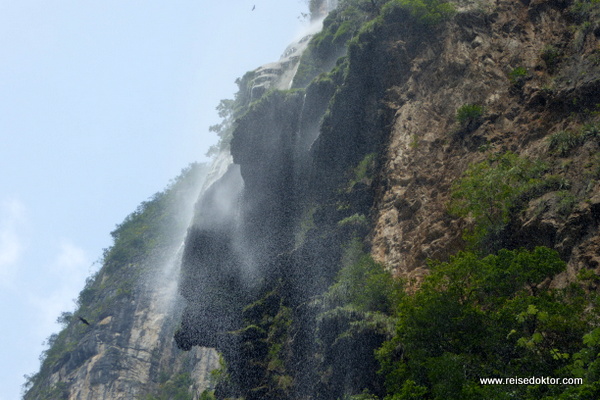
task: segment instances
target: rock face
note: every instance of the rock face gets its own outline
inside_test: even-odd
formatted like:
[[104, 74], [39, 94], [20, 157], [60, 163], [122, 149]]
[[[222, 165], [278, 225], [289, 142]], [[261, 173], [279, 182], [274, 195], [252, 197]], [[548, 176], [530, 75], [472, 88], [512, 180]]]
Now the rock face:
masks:
[[[143, 296], [119, 298], [108, 311], [95, 313], [93, 328], [69, 325], [77, 345], [59, 336], [61, 346], [71, 349], [47, 364], [50, 372], [37, 380], [77, 398], [127, 398], [143, 394], [144, 381], [160, 386], [159, 371], [171, 364], [170, 379], [187, 372], [196, 391], [206, 387], [205, 372], [214, 364], [216, 348], [224, 360], [213, 395], [218, 398], [271, 399], [334, 399], [354, 395], [384, 397], [387, 393], [374, 352], [394, 332], [394, 323], [369, 310], [348, 307], [340, 300], [352, 290], [340, 283], [351, 265], [376, 260], [396, 277], [415, 284], [428, 272], [428, 259], [443, 261], [471, 245], [484, 255], [500, 250], [545, 246], [557, 250], [568, 268], [544, 286], [564, 287], [581, 272], [600, 274], [600, 184], [600, 125], [597, 107], [600, 102], [599, 6], [579, 1], [462, 1], [450, 6], [442, 2], [346, 1], [329, 12], [321, 32], [290, 47], [281, 60], [249, 72], [237, 82], [241, 90], [227, 106], [230, 142], [224, 143], [198, 201], [183, 245], [179, 291], [185, 301], [164, 309], [160, 291], [145, 292]], [[514, 167], [510, 172], [520, 187], [498, 219], [497, 203], [489, 202], [487, 240], [476, 243], [466, 234], [477, 228], [477, 215], [452, 211], [457, 185], [474, 167], [513, 160], [526, 160], [536, 173]], [[314, 16], [338, 2], [311, 1]], [[402, 347], [389, 352], [402, 360]], [[41, 398], [33, 388], [28, 398]], [[596, 290], [594, 280], [586, 290]]]
[[152, 293], [140, 296], [130, 302], [118, 305], [116, 312], [93, 324], [76, 345], [75, 349], [56, 365], [49, 380], [52, 386], [62, 383], [66, 384], [65, 391], [70, 399], [129, 399], [141, 397], [149, 393], [149, 386], [157, 380], [159, 370], [177, 371], [185, 370], [184, 363], [189, 363], [194, 366], [189, 372], [200, 391], [210, 386], [209, 374], [218, 364], [218, 357], [212, 350], [197, 348], [189, 354], [184, 354], [174, 346], [173, 338], [176, 310], [164, 304], [163, 293]]
[[289, 45], [278, 62], [266, 64], [253, 71], [254, 77], [251, 82], [251, 99], [258, 99], [270, 89], [286, 90], [291, 87], [292, 80], [297, 70], [301, 55], [307, 46], [312, 35], [308, 34], [297, 41]]
[[[345, 2], [332, 11], [298, 63], [291, 91], [280, 85], [282, 64], [267, 65], [242, 79], [236, 106], [243, 110], [235, 120], [230, 152], [242, 178], [234, 220], [226, 229], [198, 227], [187, 239], [183, 266], [184, 296], [188, 302], [176, 341], [182, 347], [214, 345], [229, 364], [229, 379], [217, 388], [217, 398], [240, 397], [248, 399], [337, 398], [367, 390], [383, 396], [381, 379], [376, 376], [372, 354], [384, 334], [372, 332], [335, 356], [321, 346], [329, 340], [324, 326], [341, 326], [357, 316], [324, 314], [318, 305], [342, 267], [352, 238], [360, 238], [372, 256], [398, 277], [417, 278], [427, 273], [427, 259], [445, 260], [467, 246], [463, 235], [475, 222], [448, 212], [453, 186], [473, 164], [511, 152], [544, 163], [545, 183], [516, 199], [509, 211], [509, 219], [498, 230], [495, 244], [482, 252], [494, 252], [497, 246], [508, 248], [547, 246], [557, 249], [569, 267], [553, 284], [564, 285], [582, 268], [598, 269], [598, 144], [591, 127], [566, 149], [557, 151], [558, 132], [577, 134], [586, 123], [596, 127], [594, 106], [599, 102], [598, 27], [568, 1], [500, 2], [461, 2], [450, 8], [393, 1]], [[478, 115], [461, 119], [457, 113], [464, 106], [475, 107]], [[357, 373], [356, 359], [373, 368]]]
[[[382, 188], [375, 208], [376, 212], [372, 241], [374, 255], [399, 274], [421, 274], [428, 258], [443, 259], [465, 246], [461, 241], [462, 222], [449, 216], [447, 210], [451, 185], [465, 170], [468, 165], [483, 159], [491, 153], [509, 150], [517, 153], [547, 160], [551, 164], [569, 163], [569, 172], [551, 166], [553, 173], [567, 175], [578, 204], [573, 211], [581, 215], [558, 215], [555, 207], [534, 216], [535, 202], [514, 224], [517, 232], [513, 239], [524, 246], [543, 245], [559, 248], [570, 265], [570, 275], [583, 266], [578, 250], [573, 254], [572, 249], [586, 248], [586, 253], [598, 251], [590, 247], [597, 233], [597, 221], [591, 206], [598, 190], [595, 180], [582, 179], [588, 170], [585, 164], [597, 149], [592, 142], [574, 152], [566, 161], [548, 152], [548, 137], [557, 132], [576, 128], [598, 99], [599, 70], [590, 59], [594, 57], [598, 41], [596, 34], [571, 28], [574, 16], [567, 11], [567, 3], [538, 1], [527, 3], [499, 1], [463, 10], [435, 34], [438, 40], [422, 40], [420, 47], [408, 46], [412, 38], [402, 37], [393, 41], [392, 54], [401, 54], [401, 63], [396, 64], [399, 78], [388, 90], [394, 93], [395, 116], [383, 157]], [[452, 133], [460, 129], [454, 115], [463, 104], [480, 104], [486, 109], [481, 125], [460, 139]], [[511, 82], [511, 73], [520, 67], [526, 71], [522, 82]], [[566, 228], [575, 217], [582, 232], [566, 232]], [[552, 62], [546, 58], [553, 51]]]
[[[103, 267], [87, 283], [78, 300], [79, 307], [75, 315], [69, 313], [62, 316], [65, 327], [60, 333], [49, 338], [50, 348], [45, 352], [41, 370], [30, 378], [24, 398], [37, 400], [50, 399], [108, 399], [161, 398], [166, 393], [192, 398], [211, 386], [210, 372], [219, 365], [218, 355], [212, 349], [198, 348], [186, 353], [176, 347], [173, 336], [182, 310], [178, 287], [183, 239], [191, 216], [194, 202], [206, 174], [205, 167], [196, 165], [189, 168], [165, 191], [144, 203], [112, 233], [116, 243], [104, 253]], [[80, 317], [89, 323], [84, 325]]]

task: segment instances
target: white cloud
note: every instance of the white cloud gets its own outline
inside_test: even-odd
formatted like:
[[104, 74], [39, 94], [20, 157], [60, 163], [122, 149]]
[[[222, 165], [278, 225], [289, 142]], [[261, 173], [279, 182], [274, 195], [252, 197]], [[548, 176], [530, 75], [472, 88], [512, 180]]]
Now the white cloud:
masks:
[[68, 239], [60, 239], [57, 251], [54, 261], [51, 262], [48, 269], [49, 275], [47, 279], [53, 280], [52, 290], [43, 294], [37, 293], [32, 295], [30, 299], [31, 303], [39, 310], [41, 325], [46, 330], [52, 331], [57, 317], [64, 311], [70, 311], [74, 308], [72, 300], [76, 298], [85, 284], [85, 280], [89, 273], [89, 268], [91, 264], [84, 250], [76, 245]]
[[24, 222], [25, 209], [24, 205], [16, 199], [0, 202], [0, 286], [5, 287], [9, 285], [13, 280], [18, 261], [23, 253], [24, 247], [22, 239], [19, 234], [19, 229]]
[[84, 278], [87, 273], [87, 268], [89, 263], [86, 255], [83, 249], [75, 245], [67, 239], [62, 239], [59, 244], [59, 253], [53, 264], [53, 269], [59, 273], [75, 273], [78, 280], [83, 276]]
[[23, 248], [18, 236], [14, 230], [9, 227], [3, 227], [0, 231], [0, 266], [3, 270], [9, 266], [14, 264], [18, 261], [19, 257], [22, 252]]

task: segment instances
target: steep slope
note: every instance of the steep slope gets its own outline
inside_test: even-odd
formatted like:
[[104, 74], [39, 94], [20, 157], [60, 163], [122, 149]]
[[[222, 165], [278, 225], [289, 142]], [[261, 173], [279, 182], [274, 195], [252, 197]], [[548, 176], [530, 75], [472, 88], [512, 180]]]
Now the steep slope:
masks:
[[24, 399], [104, 399], [161, 398], [179, 393], [180, 398], [194, 398], [188, 390], [203, 391], [209, 384], [209, 372], [218, 365], [218, 355], [207, 349], [199, 349], [187, 354], [182, 352], [174, 345], [173, 334], [181, 310], [177, 293], [177, 286], [182, 244], [194, 202], [206, 174], [206, 166], [192, 165], [165, 190], [143, 204], [112, 232], [115, 244], [104, 252], [102, 267], [95, 276], [89, 278], [78, 300], [78, 308], [74, 314], [65, 313], [60, 317], [65, 329], [47, 339], [49, 347], [44, 355], [41, 370], [29, 378]]
[[[187, 305], [176, 339], [179, 347], [214, 346], [222, 353], [227, 365], [214, 396], [251, 399], [412, 398], [557, 398], [575, 394], [577, 389], [486, 388], [477, 384], [477, 377], [554, 374], [585, 377], [589, 397], [596, 394], [593, 353], [598, 316], [595, 309], [598, 230], [598, 56], [598, 5], [588, 1], [474, 2], [346, 0], [332, 10], [302, 56], [290, 90], [254, 90], [253, 72], [244, 76], [228, 122], [236, 179], [235, 203], [219, 225], [194, 227], [186, 240], [182, 286]], [[459, 293], [463, 288], [477, 294], [475, 302]], [[231, 176], [214, 186], [229, 189]], [[465, 371], [445, 380], [443, 371]], [[205, 202], [215, 205], [221, 198], [216, 194]], [[490, 337], [487, 346], [479, 338]]]
[[[290, 46], [280, 61], [252, 70], [238, 80], [239, 93], [218, 105], [224, 122], [211, 128], [221, 136], [216, 159], [196, 203], [190, 229], [165, 231], [158, 237], [145, 234], [146, 221], [155, 227], [170, 226], [168, 213], [154, 212], [154, 201], [146, 204], [115, 231], [115, 245], [105, 256], [105, 267], [81, 294], [78, 315], [91, 320], [90, 328], [73, 317], [46, 354], [46, 360], [25, 398], [110, 398], [199, 396], [203, 398], [284, 399], [595, 399], [600, 397], [600, 321], [598, 287], [600, 199], [600, 57], [600, 7], [594, 0], [524, 1], [312, 0], [309, 5], [314, 17], [328, 12], [321, 31]], [[180, 276], [179, 292], [186, 301], [166, 307], [163, 290], [141, 290], [162, 264], [171, 265], [182, 239], [181, 268], [163, 270]], [[568, 378], [557, 383], [529, 382], [482, 385], [480, 378], [510, 379], [532, 377]], [[217, 354], [223, 358], [212, 375], [216, 385], [208, 387], [204, 379]], [[136, 270], [139, 284], [124, 285]]]
[[[212, 128], [223, 137], [222, 148], [213, 149], [217, 154], [211, 166], [194, 165], [187, 169], [162, 192], [145, 202], [111, 233], [115, 244], [104, 252], [101, 270], [89, 279], [78, 300], [78, 308], [73, 314], [64, 312], [60, 319], [63, 324], [63, 330], [47, 339], [49, 348], [41, 355], [42, 365], [39, 372], [28, 377], [24, 387], [26, 399], [121, 399], [141, 398], [148, 399], [195, 399], [214, 384], [211, 372], [219, 366], [219, 357], [212, 348], [195, 348], [190, 352], [182, 352], [174, 343], [174, 333], [181, 318], [182, 306], [177, 289], [182, 258], [194, 250], [182, 246], [185, 237], [195, 238], [198, 230], [211, 229], [209, 240], [217, 244], [221, 235], [232, 230], [237, 223], [235, 211], [238, 193], [243, 185], [238, 167], [233, 164], [229, 152], [230, 122], [226, 120], [223, 124]], [[288, 89], [310, 35], [288, 46], [279, 61], [265, 65], [244, 77], [243, 84], [249, 89], [240, 94], [246, 103], [261, 97], [268, 89]], [[229, 310], [214, 310], [207, 307], [211, 302], [201, 301], [197, 307], [210, 312], [208, 328], [224, 330], [231, 323], [223, 322]], [[223, 290], [215, 304], [235, 307], [243, 301], [227, 302], [228, 290]], [[227, 284], [226, 276], [210, 281], [212, 285]], [[219, 106], [225, 116], [230, 112], [226, 101]], [[181, 287], [184, 294], [189, 285], [186, 275]], [[203, 283], [192, 288], [202, 293]], [[217, 347], [216, 342], [206, 342], [206, 346]]]
[[[548, 161], [548, 173], [562, 176], [570, 182], [569, 196], [573, 196], [573, 209], [560, 215], [551, 206], [552, 196], [532, 201], [531, 207], [547, 207], [542, 213], [531, 209], [513, 217], [510, 237], [505, 238], [511, 247], [541, 245], [558, 248], [569, 263], [571, 274], [586, 264], [581, 257], [589, 257], [598, 250], [594, 245], [597, 227], [595, 161], [596, 145], [594, 139], [566, 154], [558, 154], [549, 147], [548, 138], [562, 131], [576, 131], [586, 123], [594, 123], [599, 93], [597, 53], [598, 41], [594, 28], [595, 13], [576, 13], [571, 3], [533, 2], [527, 4], [509, 1], [483, 5], [457, 14], [436, 36], [441, 40], [432, 40], [411, 51], [402, 43], [396, 42], [405, 62], [399, 75], [405, 77], [388, 89], [395, 94], [396, 116], [384, 157], [384, 180], [378, 203], [373, 240], [375, 258], [393, 267], [398, 273], [417, 272], [428, 258], [445, 258], [462, 247], [460, 221], [448, 217], [447, 208], [452, 183], [465, 171], [468, 165], [483, 160], [491, 154], [508, 151]], [[454, 115], [464, 104], [479, 104], [485, 111], [478, 122], [466, 132]], [[577, 232], [565, 228], [574, 225]]]

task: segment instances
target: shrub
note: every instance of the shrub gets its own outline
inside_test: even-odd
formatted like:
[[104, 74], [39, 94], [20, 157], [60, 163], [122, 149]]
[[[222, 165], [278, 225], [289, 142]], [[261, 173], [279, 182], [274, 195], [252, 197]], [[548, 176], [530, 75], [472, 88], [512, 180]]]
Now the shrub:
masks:
[[558, 203], [558, 210], [557, 210], [559, 214], [565, 216], [569, 215], [577, 203], [577, 199], [574, 195], [567, 191], [559, 191], [557, 194], [559, 202]]
[[446, 1], [442, 0], [392, 0], [385, 5], [382, 9], [382, 14], [389, 15], [395, 9], [402, 9], [408, 11], [411, 17], [415, 19], [416, 21], [426, 25], [433, 25], [438, 24], [452, 17], [456, 11], [453, 5]]
[[593, 19], [597, 16], [600, 11], [600, 1], [596, 0], [576, 0], [569, 8], [570, 13], [575, 17], [577, 23], [582, 24], [589, 21], [587, 20]]
[[562, 130], [551, 135], [548, 139], [548, 150], [557, 154], [562, 157], [566, 156], [575, 148], [582, 145], [589, 140], [600, 140], [600, 124], [595, 122], [591, 122], [583, 125], [578, 131], [568, 130]]
[[360, 243], [353, 241], [346, 251], [345, 265], [339, 272], [335, 283], [324, 296], [325, 302], [331, 307], [348, 305], [357, 310], [368, 312], [379, 312], [390, 313], [401, 292], [401, 283], [393, 278], [390, 272], [385, 270], [384, 266], [374, 261], [370, 255], [363, 253]]
[[[577, 288], [555, 289], [541, 289], [538, 284], [564, 270], [565, 264], [554, 250], [539, 246], [533, 250], [506, 250], [481, 258], [472, 253], [459, 253], [448, 262], [431, 264], [431, 271], [414, 295], [401, 298], [395, 336], [384, 343], [376, 353], [381, 366], [381, 373], [386, 377], [387, 399], [501, 399], [516, 398], [525, 400], [559, 398], [550, 396], [548, 390], [564, 391], [566, 387], [557, 385], [552, 387], [499, 385], [494, 387], [480, 385], [479, 378], [484, 377], [542, 376], [578, 376], [567, 369], [573, 355], [582, 353], [581, 337], [593, 344], [587, 365], [576, 360], [571, 365], [588, 366], [591, 372], [600, 347], [600, 339], [594, 340], [587, 334], [594, 323], [581, 314], [595, 300]], [[589, 373], [589, 383], [595, 382], [596, 377]], [[593, 335], [600, 338], [600, 329]]]
[[208, 390], [204, 390], [201, 394], [199, 398], [199, 400], [216, 400], [216, 398], [214, 394], [214, 391]]
[[517, 67], [512, 70], [508, 75], [510, 81], [513, 86], [517, 88], [521, 88], [524, 84], [529, 75], [529, 73], [527, 69], [523, 67]]
[[380, 398], [383, 382], [377, 374], [377, 362], [374, 356], [374, 351], [393, 335], [395, 320], [392, 316], [397, 312], [396, 308], [403, 293], [401, 282], [393, 277], [382, 265], [374, 261], [370, 255], [364, 253], [362, 244], [358, 239], [354, 239], [345, 250], [342, 261], [343, 267], [339, 272], [335, 282], [319, 300], [321, 312], [317, 316], [317, 338], [319, 358], [318, 374], [322, 377], [323, 388], [319, 392], [322, 398], [367, 400]]
[[321, 31], [313, 36], [307, 48], [302, 55], [298, 68], [293, 81], [293, 87], [298, 88], [305, 87], [316, 77], [334, 67], [338, 58], [344, 55], [348, 41], [355, 35], [364, 23], [373, 17], [372, 12], [373, 2], [364, 0], [347, 0], [340, 3], [336, 9], [329, 13], [323, 22], [323, 27]]
[[364, 157], [359, 163], [353, 170], [353, 177], [350, 182], [349, 187], [349, 191], [357, 184], [361, 182], [367, 184], [372, 180], [374, 175], [377, 158], [377, 153], [367, 153]]
[[596, 123], [588, 123], [583, 125], [581, 129], [581, 136], [582, 134], [584, 140], [591, 139], [596, 139], [596, 140], [600, 139], [600, 124]]
[[341, 400], [378, 400], [380, 399], [376, 396], [372, 394], [366, 389], [360, 394], [350, 396], [346, 396]]
[[479, 120], [482, 116], [484, 112], [484, 107], [480, 105], [476, 104], [465, 104], [459, 108], [456, 113], [456, 120], [464, 126], [471, 124]]
[[[194, 382], [189, 373], [180, 373], [182, 374], [175, 375], [165, 382], [159, 385], [159, 387], [155, 392], [146, 396], [144, 400], [169, 400], [173, 399], [178, 400], [192, 400], [196, 397], [189, 390], [194, 386]], [[210, 394], [206, 392], [208, 397], [204, 396], [201, 398], [211, 399]]]
[[341, 226], [347, 226], [351, 225], [362, 226], [366, 226], [368, 225], [368, 221], [365, 215], [363, 214], [356, 213], [352, 215], [339, 221], [338, 220], [338, 225]]
[[544, 62], [549, 73], [554, 73], [557, 65], [560, 60], [560, 51], [555, 47], [551, 45], [546, 45], [542, 51], [540, 57]]
[[465, 233], [465, 238], [473, 245], [479, 246], [483, 244], [484, 240], [498, 238], [509, 220], [514, 207], [522, 195], [543, 182], [540, 178], [545, 169], [545, 164], [521, 157], [510, 151], [502, 155], [489, 158], [482, 162], [471, 165], [460, 180], [455, 183], [450, 191], [452, 199], [449, 208], [450, 213], [459, 216], [473, 218], [474, 226], [472, 230]]
[[549, 151], [555, 152], [562, 157], [567, 156], [573, 148], [577, 147], [583, 143], [583, 135], [573, 131], [568, 130], [564, 130], [555, 133], [550, 136], [548, 142], [549, 147]]

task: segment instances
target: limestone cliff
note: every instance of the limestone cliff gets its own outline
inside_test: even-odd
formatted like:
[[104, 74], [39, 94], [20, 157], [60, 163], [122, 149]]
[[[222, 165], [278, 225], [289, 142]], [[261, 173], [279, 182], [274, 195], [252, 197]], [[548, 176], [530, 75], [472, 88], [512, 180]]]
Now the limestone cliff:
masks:
[[218, 356], [210, 349], [196, 348], [193, 352], [184, 353], [175, 346], [173, 336], [181, 310], [177, 287], [182, 243], [194, 202], [206, 174], [205, 166], [195, 165], [187, 169], [164, 191], [145, 202], [112, 233], [116, 243], [104, 252], [102, 267], [95, 276], [90, 277], [78, 300], [78, 308], [75, 313], [64, 313], [60, 319], [65, 329], [47, 339], [49, 347], [42, 356], [42, 367], [38, 373], [30, 377], [24, 399], [147, 399], [162, 398], [166, 393], [192, 399], [210, 386], [210, 371], [218, 366]]
[[[144, 385], [155, 391], [182, 381], [204, 398], [283, 399], [537, 399], [598, 398], [600, 338], [598, 302], [600, 195], [600, 50], [600, 8], [594, 0], [513, 1], [371, 0], [311, 1], [309, 6], [315, 17], [328, 13], [321, 30], [290, 46], [280, 61], [252, 70], [238, 80], [239, 93], [219, 106], [225, 120], [215, 128], [222, 139], [218, 156], [197, 200], [186, 236], [169, 233], [163, 248], [171, 255], [183, 240], [181, 263], [179, 291], [185, 301], [165, 308], [160, 291], [102, 292], [110, 281], [126, 275], [132, 265], [146, 266], [146, 258], [107, 266], [81, 296], [111, 306], [95, 313], [83, 306], [79, 315], [92, 317], [91, 328], [72, 320], [47, 362], [25, 398], [41, 398], [42, 390], [60, 390], [68, 398], [129, 398], [143, 394]], [[510, 376], [566, 376], [582, 379], [581, 387], [479, 385], [479, 377]], [[157, 241], [135, 230], [116, 233], [139, 245]], [[204, 378], [218, 351], [223, 356], [210, 387]], [[108, 253], [128, 261], [127, 254]]]
[[[531, 288], [532, 292], [573, 282], [581, 269], [598, 273], [598, 124], [599, 82], [597, 5], [582, 1], [374, 1], [341, 1], [324, 21], [323, 30], [311, 39], [296, 69], [291, 90], [268, 90], [250, 74], [240, 81], [240, 92], [233, 104], [230, 147], [238, 179], [234, 217], [212, 227], [197, 226], [187, 238], [183, 265], [185, 310], [177, 341], [182, 348], [211, 345], [222, 353], [228, 368], [215, 393], [218, 398], [273, 399], [333, 399], [352, 395], [372, 399], [395, 393], [434, 393], [421, 372], [422, 385], [397, 389], [377, 373], [376, 348], [388, 357], [384, 344], [395, 341], [393, 326], [400, 317], [374, 301], [348, 300], [353, 287], [340, 288], [352, 268], [377, 268], [361, 255], [362, 248], [413, 291], [429, 268], [430, 260], [446, 261], [460, 250], [474, 249], [482, 256], [499, 251], [542, 246], [556, 250], [568, 265], [566, 271]], [[501, 203], [493, 197], [483, 223], [470, 210], [451, 211], [460, 196], [461, 184], [479, 169], [511, 171], [496, 186], [509, 183]], [[231, 188], [228, 177], [214, 187]], [[394, 357], [402, 364], [402, 347], [398, 347]], [[256, 70], [264, 76], [273, 69]]]
[[[597, 177], [594, 172], [597, 143], [591, 141], [567, 154], [557, 154], [549, 148], [549, 138], [560, 131], [577, 130], [583, 123], [593, 121], [600, 94], [600, 74], [597, 61], [598, 43], [597, 32], [569, 8], [572, 2], [537, 2], [499, 1], [468, 6], [436, 32], [434, 38], [422, 42], [420, 47], [408, 46], [413, 39], [404, 35], [390, 40], [389, 52], [400, 57], [402, 62], [395, 65], [399, 78], [388, 88], [395, 113], [386, 148], [382, 156], [382, 183], [375, 209], [375, 225], [372, 236], [374, 256], [400, 274], [421, 273], [427, 258], [443, 259], [462, 248], [462, 221], [448, 215], [447, 207], [452, 183], [461, 176], [469, 164], [482, 160], [490, 154], [508, 150], [531, 157], [547, 160], [551, 173], [563, 176], [570, 181], [569, 193], [573, 196], [573, 208], [561, 215], [552, 204], [557, 192], [533, 200], [514, 216], [509, 240], [512, 246], [546, 245], [558, 249], [569, 263], [569, 276], [582, 268], [596, 268], [597, 240]], [[481, 104], [485, 111], [479, 125], [461, 138], [452, 133], [461, 128], [455, 118], [456, 112], [463, 104]], [[518, 81], [514, 78], [515, 71], [522, 71]]]

